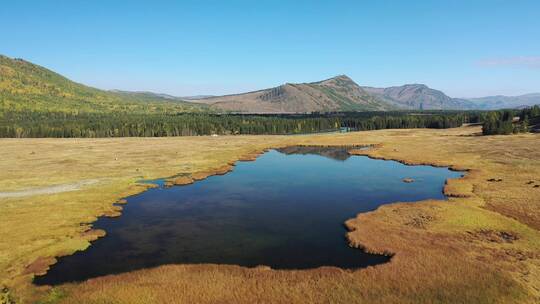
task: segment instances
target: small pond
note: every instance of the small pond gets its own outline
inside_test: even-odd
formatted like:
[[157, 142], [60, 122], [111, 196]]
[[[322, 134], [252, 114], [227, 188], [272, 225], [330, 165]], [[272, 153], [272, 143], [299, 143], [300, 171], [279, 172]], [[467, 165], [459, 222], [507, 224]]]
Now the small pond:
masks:
[[[122, 216], [115, 218], [100, 218], [93, 226], [107, 231], [107, 236], [96, 241], [88, 249], [60, 259], [46, 275], [34, 279], [37, 284], [56, 284], [172, 263], [179, 264], [207, 263], [232, 264], [251, 267], [259, 265], [266, 265], [276, 269], [304, 269], [325, 266], [335, 266], [348, 269], [360, 268], [387, 262], [390, 257], [366, 253], [347, 244], [344, 222], [359, 213], [373, 210], [382, 204], [430, 199], [444, 199], [442, 189], [446, 179], [460, 177], [462, 173], [429, 166], [407, 166], [395, 161], [374, 160], [363, 156], [351, 156], [342, 148], [291, 147], [279, 150], [272, 150], [262, 155], [255, 162], [238, 162], [233, 171], [223, 176], [213, 176], [190, 185], [163, 188], [163, 181], [155, 181], [162, 186], [128, 198]], [[404, 183], [403, 178], [413, 178], [413, 183]]]

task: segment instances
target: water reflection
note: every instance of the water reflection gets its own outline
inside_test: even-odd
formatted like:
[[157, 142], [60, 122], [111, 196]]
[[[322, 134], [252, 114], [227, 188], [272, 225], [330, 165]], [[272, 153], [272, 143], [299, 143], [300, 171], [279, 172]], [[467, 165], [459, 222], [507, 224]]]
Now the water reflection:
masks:
[[[87, 250], [60, 259], [45, 276], [35, 278], [37, 284], [56, 284], [69, 281], [78, 281], [97, 276], [128, 271], [172, 263], [215, 263], [248, 266], [266, 265], [279, 269], [302, 269], [323, 266], [335, 266], [345, 268], [359, 268], [386, 262], [389, 258], [384, 256], [368, 254], [348, 246], [345, 237], [346, 231], [342, 223], [358, 213], [373, 210], [382, 204], [398, 201], [416, 201], [430, 198], [443, 199], [442, 189], [445, 179], [459, 177], [460, 173], [428, 166], [408, 166], [392, 161], [376, 160], [361, 156], [350, 156], [344, 148], [290, 147], [265, 153], [254, 162], [240, 162], [232, 172], [222, 176], [214, 176], [191, 185], [153, 189], [129, 198], [120, 218], [100, 218], [93, 226], [107, 231], [107, 237], [98, 240]], [[403, 183], [405, 177], [413, 178], [415, 183]]]

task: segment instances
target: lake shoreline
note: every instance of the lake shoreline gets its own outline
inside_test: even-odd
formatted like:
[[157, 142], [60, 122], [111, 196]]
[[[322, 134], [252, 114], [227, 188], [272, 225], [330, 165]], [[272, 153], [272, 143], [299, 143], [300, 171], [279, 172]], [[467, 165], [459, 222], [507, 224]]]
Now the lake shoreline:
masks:
[[[112, 218], [122, 216], [123, 205], [127, 204], [130, 197], [139, 195], [145, 191], [158, 187], [169, 188], [175, 186], [180, 186], [192, 184], [196, 182], [205, 180], [209, 177], [223, 175], [232, 172], [239, 162], [251, 162], [256, 160], [260, 156], [271, 150], [286, 154], [294, 154], [303, 155], [305, 150], [309, 155], [312, 151], [320, 151], [341, 150], [351, 156], [362, 156], [371, 159], [386, 161], [395, 161], [395, 160], [375, 158], [365, 154], [370, 150], [376, 149], [378, 145], [321, 145], [312, 144], [308, 145], [293, 145], [277, 148], [269, 148], [246, 154], [236, 161], [228, 163], [213, 170], [209, 170], [198, 172], [191, 174], [180, 174], [167, 178], [160, 178], [156, 180], [145, 180], [144, 185], [148, 187], [141, 192], [121, 199], [114, 204], [114, 211], [109, 212], [98, 218]], [[366, 253], [379, 255], [391, 258], [395, 253], [385, 251], [383, 252], [377, 252], [371, 251], [366, 247], [361, 244], [356, 243], [349, 237], [354, 228], [347, 224], [350, 218], [341, 223], [347, 228], [344, 235], [349, 246], [356, 248]], [[48, 265], [47, 270], [42, 269], [38, 266], [44, 267], [46, 259], [38, 259], [35, 264], [30, 265], [28, 268], [36, 270], [38, 277], [46, 275], [48, 269], [58, 262], [58, 258], [48, 260], [53, 263]], [[103, 229], [96, 229], [92, 228], [84, 233], [94, 238], [87, 238], [91, 244], [99, 238], [106, 236], [107, 232]], [[447, 199], [448, 197], [445, 190], [449, 179], [447, 178], [442, 186], [441, 191]], [[328, 265], [296, 270], [305, 270], [316, 269], [322, 267], [335, 267], [342, 269], [336, 266]], [[376, 211], [376, 209], [371, 211], [356, 211], [355, 216], [364, 213]], [[396, 161], [398, 163], [408, 166], [420, 166], [415, 164], [409, 164], [404, 162]], [[351, 269], [343, 268], [343, 270], [352, 271], [357, 271], [363, 269], [361, 268]], [[394, 201], [380, 204], [382, 205], [397, 203], [401, 201]], [[433, 167], [450, 169], [449, 167], [441, 166], [426, 166]], [[285, 269], [277, 269], [268, 267], [269, 269], [276, 270], [287, 270]], [[416, 200], [406, 202], [413, 203], [419, 202]], [[89, 225], [94, 226], [95, 221]], [[320, 155], [325, 156], [324, 152]], [[390, 259], [384, 263], [390, 262]], [[250, 266], [241, 266], [251, 268]], [[37, 285], [43, 285], [42, 282]]]
[[[332, 281], [339, 280], [341, 286], [349, 286], [353, 283], [378, 288], [380, 292], [356, 294], [357, 299], [372, 300], [386, 299], [392, 303], [392, 294], [380, 289], [401, 291], [409, 303], [418, 297], [445, 299], [452, 301], [473, 301], [504, 300], [511, 304], [529, 298], [538, 298], [534, 291], [538, 283], [534, 272], [515, 274], [515, 266], [533, 270], [534, 259], [530, 253], [537, 251], [539, 220], [533, 208], [535, 199], [525, 199], [525, 194], [537, 190], [527, 183], [536, 178], [534, 172], [538, 167], [534, 161], [517, 171], [506, 155], [516, 155], [524, 159], [534, 160], [539, 157], [533, 148], [538, 144], [538, 136], [533, 134], [475, 137], [469, 136], [478, 132], [478, 128], [464, 127], [445, 130], [386, 130], [312, 137], [295, 136], [294, 140], [271, 136], [255, 137], [245, 136], [221, 138], [160, 139], [68, 140], [20, 140], [6, 141], [6, 151], [24, 151], [20, 156], [28, 155], [36, 142], [45, 150], [55, 154], [48, 157], [53, 161], [60, 155], [56, 147], [73, 147], [71, 151], [90, 151], [83, 159], [93, 160], [100, 155], [86, 147], [97, 144], [106, 147], [108, 153], [118, 153], [120, 160], [125, 158], [121, 151], [128, 149], [146, 157], [132, 164], [125, 162], [131, 168], [141, 168], [140, 172], [129, 175], [127, 169], [121, 168], [124, 179], [111, 181], [111, 185], [102, 185], [102, 191], [87, 199], [74, 192], [53, 197], [56, 207], [67, 199], [88, 203], [79, 223], [93, 222], [121, 198], [145, 191], [146, 187], [137, 184], [142, 175], [153, 178], [170, 175], [170, 166], [166, 168], [158, 165], [166, 160], [159, 155], [166, 155], [171, 159], [181, 154], [190, 166], [174, 160], [182, 169], [176, 172], [206, 171], [208, 167], [217, 167], [217, 162], [207, 164], [199, 161], [209, 157], [214, 146], [219, 152], [220, 162], [226, 164], [241, 155], [277, 146], [323, 143], [330, 145], [347, 143], [377, 145], [377, 149], [369, 151], [368, 156], [433, 165], [457, 164], [461, 168], [471, 168], [456, 192], [470, 195], [472, 188], [474, 196], [450, 197], [448, 201], [435, 204], [429, 201], [403, 205], [395, 203], [364, 214], [359, 218], [349, 220], [361, 230], [352, 233], [351, 238], [378, 251], [390, 250], [396, 254], [390, 263], [361, 270], [362, 277], [345, 277], [332, 273]], [[129, 282], [143, 273], [157, 282], [169, 275], [178, 274], [176, 279], [181, 281], [188, 268], [164, 267], [167, 271], [156, 278], [157, 270], [148, 270], [96, 279], [86, 283], [62, 286], [67, 302], [80, 300], [99, 289], [111, 299], [122, 299], [122, 295], [102, 284], [108, 280], [127, 288], [121, 281]], [[10, 278], [5, 276], [0, 280], [17, 298], [38, 299], [48, 291], [29, 284], [30, 275], [18, 272], [31, 263], [20, 264], [33, 255], [29, 255], [20, 262], [10, 263]], [[519, 240], [505, 246], [477, 241], [471, 243], [469, 235], [484, 231], [507, 231], [519, 236]], [[260, 272], [239, 271], [223, 266], [224, 284], [229, 284], [229, 276], [255, 276], [265, 289], [287, 279], [276, 271], [276, 277], [267, 277]], [[431, 279], [433, 283], [448, 286], [448, 294], [432, 295], [415, 279], [419, 274]], [[285, 284], [289, 293], [306, 292], [327, 300], [322, 288]], [[522, 252], [528, 257], [509, 264], [490, 257], [491, 252], [511, 256], [512, 252]], [[46, 251], [56, 254], [87, 246], [82, 243], [65, 247], [53, 247]], [[173, 147], [178, 145], [197, 148], [197, 154], [188, 154]], [[202, 283], [192, 282], [190, 286], [210, 291], [215, 289]], [[265, 294], [254, 294], [266, 299], [276, 298], [269, 288]], [[189, 269], [198, 269], [202, 279], [205, 275], [205, 268], [195, 266]], [[394, 276], [403, 277], [406, 283], [402, 284], [392, 280]], [[195, 292], [192, 297], [181, 297], [187, 301], [200, 299]], [[460, 255], [452, 254], [457, 251], [474, 258], [465, 260]], [[72, 174], [64, 178], [68, 181], [82, 179]], [[156, 294], [160, 291], [141, 287], [147, 293]], [[69, 233], [74, 240], [82, 240], [79, 235]], [[79, 191], [86, 196], [96, 189]], [[47, 256], [42, 249], [34, 251], [41, 256]], [[381, 287], [376, 287], [369, 282], [382, 282]], [[241, 285], [229, 285], [241, 292]], [[300, 276], [310, 276], [311, 271], [305, 271]], [[246, 293], [245, 301], [255, 300]], [[38, 163], [32, 163], [36, 169], [44, 166]], [[103, 161], [113, 164], [108, 155]], [[520, 213], [520, 208], [526, 208], [529, 213]], [[228, 146], [225, 141], [233, 142], [235, 146]], [[33, 171], [23, 166], [24, 173]], [[503, 182], [489, 182], [494, 178]], [[477, 263], [477, 258], [488, 262]], [[33, 221], [20, 221], [32, 225]], [[96, 172], [106, 172], [98, 167]], [[248, 287], [250, 281], [242, 281]], [[47, 202], [40, 204], [49, 208]], [[139, 291], [131, 290], [135, 296]], [[464, 265], [456, 268], [457, 263]], [[7, 214], [7, 219], [14, 216]]]

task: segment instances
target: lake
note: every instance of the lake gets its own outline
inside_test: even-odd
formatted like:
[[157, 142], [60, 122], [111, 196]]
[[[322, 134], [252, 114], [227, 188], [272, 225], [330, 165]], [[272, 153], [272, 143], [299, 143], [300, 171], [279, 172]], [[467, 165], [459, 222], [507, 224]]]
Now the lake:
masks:
[[[442, 190], [446, 179], [460, 177], [462, 173], [429, 166], [409, 166], [393, 161], [376, 160], [363, 156], [350, 156], [344, 148], [291, 147], [279, 150], [272, 150], [262, 155], [255, 162], [238, 162], [233, 171], [223, 176], [213, 176], [190, 185], [165, 188], [162, 180], [154, 181], [161, 186], [128, 198], [121, 217], [115, 218], [100, 217], [93, 227], [107, 231], [107, 236], [96, 241], [86, 250], [61, 258], [45, 276], [36, 277], [34, 283], [53, 285], [71, 281], [79, 281], [98, 276], [124, 272], [166, 264], [187, 264], [202, 263], [233, 264], [250, 267], [266, 265], [276, 269], [305, 269], [323, 266], [334, 266], [347, 269], [355, 269], [387, 262], [391, 257], [366, 253], [359, 249], [349, 247], [345, 236], [347, 231], [343, 223], [358, 213], [374, 210], [381, 205], [398, 201], [409, 202], [427, 199], [445, 199]], [[415, 182], [405, 183], [403, 178], [412, 178]]]

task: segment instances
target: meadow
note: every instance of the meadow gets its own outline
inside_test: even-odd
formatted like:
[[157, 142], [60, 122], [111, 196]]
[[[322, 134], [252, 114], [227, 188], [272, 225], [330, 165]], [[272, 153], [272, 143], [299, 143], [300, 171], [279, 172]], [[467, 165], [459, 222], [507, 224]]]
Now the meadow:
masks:
[[[0, 139], [0, 219], [0, 290], [4, 301], [55, 303], [248, 303], [259, 302], [282, 303], [372, 303], [538, 303], [540, 297], [540, 135], [480, 136], [481, 128], [477, 126], [449, 129], [410, 129], [293, 136], [245, 136], [77, 139]], [[32, 284], [33, 275], [45, 272], [57, 257], [87, 248], [92, 240], [102, 236], [107, 232], [91, 230], [91, 224], [99, 215], [121, 216], [121, 206], [112, 205], [125, 197], [145, 190], [149, 185], [136, 183], [141, 180], [168, 177], [172, 183], [197, 180], [213, 174], [225, 174], [239, 160], [251, 160], [266, 149], [283, 147], [292, 145], [373, 145], [371, 150], [352, 150], [351, 153], [401, 161], [408, 164], [428, 164], [468, 171], [464, 178], [448, 181], [444, 191], [450, 198], [446, 201], [425, 201], [413, 204], [401, 203], [386, 205], [372, 212], [361, 214], [345, 223], [350, 231], [347, 236], [351, 246], [362, 248], [370, 252], [390, 254], [394, 257], [386, 264], [354, 271], [330, 267], [307, 270], [273, 270], [267, 267], [248, 268], [220, 265], [168, 265], [53, 287], [37, 287]], [[62, 185], [70, 191], [38, 192]]]

